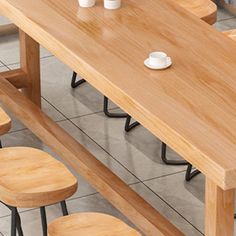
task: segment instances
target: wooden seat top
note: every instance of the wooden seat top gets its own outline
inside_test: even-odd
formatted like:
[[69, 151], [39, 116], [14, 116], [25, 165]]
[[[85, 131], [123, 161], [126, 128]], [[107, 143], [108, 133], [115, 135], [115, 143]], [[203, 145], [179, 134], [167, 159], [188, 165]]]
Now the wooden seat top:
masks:
[[0, 149], [0, 200], [9, 205], [13, 206], [30, 208], [31, 207], [38, 207], [53, 204], [64, 200], [74, 194], [77, 188], [77, 180], [65, 166], [48, 154], [40, 150], [26, 147], [15, 147], [11, 148], [6, 148]]
[[201, 19], [210, 24], [214, 24], [216, 22], [217, 18], [217, 7], [215, 3], [213, 1], [209, 0], [174, 0], [174, 1], [187, 10]]
[[0, 106], [0, 135], [6, 134], [9, 131], [11, 127], [11, 120], [10, 118], [2, 108]]
[[141, 236], [141, 234], [120, 220], [112, 216], [104, 214], [98, 213], [93, 213], [87, 212], [89, 213], [80, 213], [74, 214], [64, 217], [59, 218], [54, 221], [50, 224], [48, 228], [48, 232], [50, 236], [95, 236]]
[[233, 30], [224, 31], [223, 34], [224, 34], [235, 41], [236, 41], [236, 29], [231, 29]]
[[[131, 0], [123, 1], [123, 5], [119, 10], [111, 11], [104, 9], [102, 0], [97, 0], [96, 6], [88, 9], [79, 8], [77, 0], [39, 0], [35, 1], [27, 0], [0, 0], [0, 12], [7, 17], [20, 28], [84, 78], [93, 86], [127, 112], [160, 139], [211, 179], [223, 189], [236, 188], [236, 82], [235, 78], [236, 68], [236, 44], [215, 29], [181, 7], [175, 1], [157, 0]], [[150, 70], [144, 66], [144, 61], [152, 51], [164, 51], [172, 58], [173, 64], [169, 69], [160, 71]]]

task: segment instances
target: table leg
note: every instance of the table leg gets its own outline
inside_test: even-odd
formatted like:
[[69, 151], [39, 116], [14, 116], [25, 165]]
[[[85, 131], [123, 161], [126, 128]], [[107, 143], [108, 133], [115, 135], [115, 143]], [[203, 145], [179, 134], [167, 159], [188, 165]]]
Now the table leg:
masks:
[[29, 36], [21, 30], [19, 30], [20, 40], [20, 57], [21, 69], [26, 73], [28, 81], [28, 87], [22, 90], [25, 95], [34, 103], [38, 106], [41, 107], [41, 95], [40, 74], [40, 59], [39, 44]]
[[212, 181], [208, 178], [206, 178], [205, 195], [205, 236], [234, 236], [234, 201], [235, 191], [234, 189], [230, 190], [223, 190]]

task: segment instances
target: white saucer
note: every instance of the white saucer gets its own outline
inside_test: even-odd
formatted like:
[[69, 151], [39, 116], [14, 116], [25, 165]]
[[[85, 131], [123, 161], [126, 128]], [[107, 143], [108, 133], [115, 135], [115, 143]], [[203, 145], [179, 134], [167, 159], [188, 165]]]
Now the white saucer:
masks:
[[171, 66], [172, 64], [171, 58], [169, 56], [167, 59], [167, 62], [165, 66], [162, 66], [158, 65], [154, 66], [149, 64], [149, 58], [148, 58], [144, 61], [144, 65], [149, 68], [155, 70], [160, 70], [165, 69]]

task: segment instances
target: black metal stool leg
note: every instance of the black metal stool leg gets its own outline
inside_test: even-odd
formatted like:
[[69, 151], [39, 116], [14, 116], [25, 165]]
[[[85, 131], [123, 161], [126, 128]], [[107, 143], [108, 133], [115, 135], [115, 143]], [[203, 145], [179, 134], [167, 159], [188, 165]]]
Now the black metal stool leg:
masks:
[[127, 113], [110, 113], [108, 110], [108, 98], [104, 96], [104, 105], [103, 109], [104, 113], [107, 117], [114, 118], [125, 118], [127, 117]]
[[194, 170], [192, 173], [192, 166], [189, 162], [188, 165], [186, 172], [185, 179], [185, 180], [189, 182], [190, 180], [202, 172], [198, 171], [200, 170]]
[[125, 131], [128, 132], [137, 126], [141, 124], [140, 123], [136, 121], [131, 124], [131, 116], [129, 115], [127, 115], [125, 126]]
[[16, 231], [17, 227], [16, 229], [17, 223], [17, 209], [14, 207], [12, 207], [11, 210], [11, 236], [16, 236]]
[[183, 160], [168, 160], [166, 156], [166, 144], [162, 142], [162, 146], [161, 157], [163, 162], [168, 165], [187, 165], [188, 163], [187, 161]]
[[60, 203], [63, 215], [64, 216], [65, 216], [69, 215], [66, 203], [67, 202], [64, 201], [60, 202]]
[[76, 72], [73, 72], [71, 83], [71, 87], [74, 88], [75, 88], [82, 84], [82, 83], [87, 82], [83, 79], [81, 79], [77, 81], [76, 82], [77, 74]]
[[40, 207], [41, 222], [42, 224], [43, 236], [47, 236], [47, 223], [46, 212], [45, 207]]
[[17, 231], [19, 236], [23, 236], [23, 232], [21, 224], [21, 219], [19, 214], [16, 208], [16, 212], [17, 216], [16, 214], [17, 220], [17, 224], [16, 228], [17, 226]]

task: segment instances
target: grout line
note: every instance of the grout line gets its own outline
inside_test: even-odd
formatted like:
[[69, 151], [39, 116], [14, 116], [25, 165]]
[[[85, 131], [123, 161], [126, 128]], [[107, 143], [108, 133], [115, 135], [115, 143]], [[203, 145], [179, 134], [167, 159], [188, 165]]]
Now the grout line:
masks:
[[[152, 192], [161, 200], [174, 211], [188, 223], [200, 233], [203, 235], [203, 233], [195, 226], [180, 213], [174, 208], [166, 201], [160, 196], [151, 189], [139, 178], [134, 174], [119, 161], [115, 158], [106, 150], [92, 138], [87, 134], [78, 126], [75, 124], [69, 119], [68, 120], [69, 122], [75, 126], [84, 134], [91, 140], [96, 144], [106, 153], [114, 160], [117, 162], [126, 170], [132, 175], [140, 182], [137, 183], [141, 183], [146, 187]], [[176, 172], [176, 173], [169, 174], [172, 175], [179, 173], [180, 172]], [[162, 177], [157, 177], [157, 179], [160, 178]], [[52, 103], [51, 105], [53, 106]], [[54, 108], [56, 109], [55, 106]], [[180, 171], [183, 172], [185, 171]], [[169, 175], [164, 175], [167, 176]]]
[[[13, 62], [8, 64], [7, 62], [7, 64], [0, 60], [0, 61], [3, 65], [1, 66], [4, 66], [8, 68], [9, 70], [13, 70], [8, 66], [20, 65], [20, 61], [18, 62]], [[40, 56], [40, 61], [41, 59], [45, 59], [50, 58], [55, 56], [53, 55], [49, 55], [41, 57]]]
[[[102, 196], [99, 192], [95, 191], [97, 192], [87, 194], [80, 196], [72, 198], [66, 199], [66, 201], [67, 203], [72, 201], [80, 199], [85, 198], [96, 195], [100, 195], [101, 196], [106, 200], [106, 198]], [[19, 214], [22, 214], [32, 211], [39, 209], [40, 208], [30, 208], [32, 209], [28, 209], [20, 211], [19, 210]], [[6, 214], [8, 215], [0, 216], [0, 219], [6, 218], [11, 216], [11, 214]], [[142, 181], [138, 181], [130, 184], [127, 185], [131, 186], [136, 184], [140, 184], [141, 182]], [[60, 203], [56, 203], [51, 205], [49, 206], [51, 206], [59, 204]]]
[[146, 186], [145, 182], [142, 181], [142, 184], [144, 184], [146, 188], [147, 188], [155, 195], [167, 205], [180, 216], [188, 223], [200, 233], [203, 235], [205, 234], [194, 225], [184, 216], [180, 213], [169, 203], [162, 197], [154, 191], [147, 185]]

